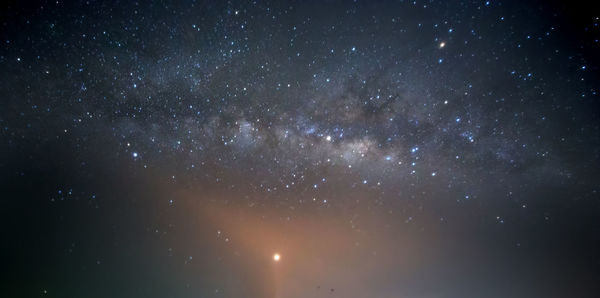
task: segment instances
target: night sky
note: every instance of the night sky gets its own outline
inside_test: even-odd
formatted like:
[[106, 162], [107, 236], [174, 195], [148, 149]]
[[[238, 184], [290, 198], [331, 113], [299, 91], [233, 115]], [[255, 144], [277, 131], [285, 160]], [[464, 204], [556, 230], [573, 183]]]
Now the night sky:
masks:
[[599, 297], [600, 281], [600, 11], [584, 1], [357, 1], [66, 1], [35, 2], [15, 1], [1, 5], [0, 23], [0, 297], [174, 297], [319, 298]]

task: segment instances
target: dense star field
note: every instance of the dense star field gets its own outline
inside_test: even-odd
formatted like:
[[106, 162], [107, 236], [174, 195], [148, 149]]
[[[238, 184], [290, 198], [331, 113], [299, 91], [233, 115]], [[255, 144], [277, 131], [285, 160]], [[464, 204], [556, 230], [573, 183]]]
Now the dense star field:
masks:
[[341, 297], [345, 298], [452, 297], [597, 297], [600, 287], [600, 13], [592, 4], [540, 1], [69, 1], [33, 2], [17, 1], [2, 5], [0, 31], [0, 207], [2, 271], [0, 297], [222, 297], [271, 298]]

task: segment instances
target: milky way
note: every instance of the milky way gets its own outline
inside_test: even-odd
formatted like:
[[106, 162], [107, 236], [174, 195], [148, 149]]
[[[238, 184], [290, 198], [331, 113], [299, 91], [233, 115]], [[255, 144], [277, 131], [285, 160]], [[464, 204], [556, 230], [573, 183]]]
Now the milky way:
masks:
[[590, 7], [539, 1], [335, 1], [83, 2], [65, 3], [61, 1], [3, 5], [0, 54], [2, 105], [0, 112], [2, 189], [3, 255], [9, 259], [2, 290], [15, 296], [108, 297], [594, 297], [600, 277], [599, 131], [598, 78], [600, 43], [599, 15]]

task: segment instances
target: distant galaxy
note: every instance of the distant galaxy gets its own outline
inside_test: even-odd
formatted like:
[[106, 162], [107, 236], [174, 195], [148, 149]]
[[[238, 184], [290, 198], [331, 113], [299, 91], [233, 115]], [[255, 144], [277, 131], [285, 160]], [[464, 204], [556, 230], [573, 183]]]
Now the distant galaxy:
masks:
[[12, 1], [2, 4], [0, 39], [0, 201], [2, 270], [1, 297], [167, 297], [320, 298], [599, 297], [600, 277], [600, 11], [591, 4], [556, 1], [366, 1]]

